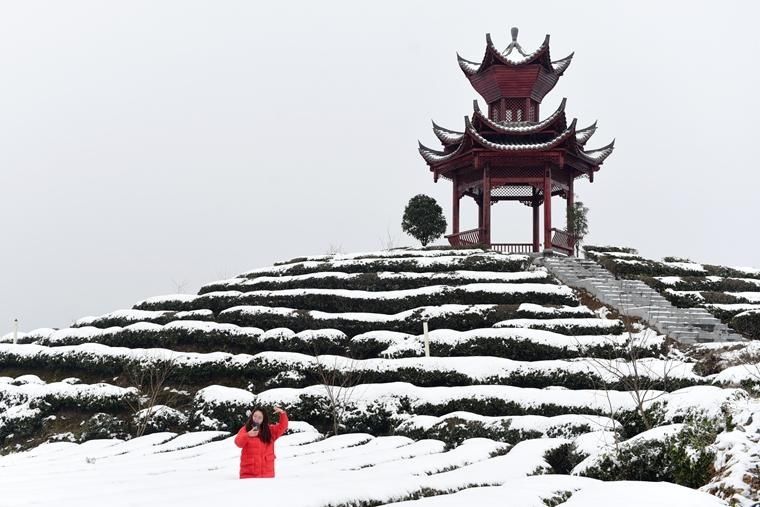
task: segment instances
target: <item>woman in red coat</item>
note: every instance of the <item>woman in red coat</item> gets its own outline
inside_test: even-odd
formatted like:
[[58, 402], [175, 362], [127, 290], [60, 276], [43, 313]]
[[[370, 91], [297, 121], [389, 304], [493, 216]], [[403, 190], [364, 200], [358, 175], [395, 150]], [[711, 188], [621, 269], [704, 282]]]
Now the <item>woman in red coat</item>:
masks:
[[274, 478], [274, 461], [276, 457], [274, 451], [274, 442], [288, 430], [288, 416], [281, 407], [274, 407], [274, 412], [279, 414], [279, 420], [277, 424], [269, 424], [268, 416], [262, 407], [255, 407], [247, 422], [238, 432], [234, 440], [235, 444], [242, 449], [240, 461], [240, 478]]

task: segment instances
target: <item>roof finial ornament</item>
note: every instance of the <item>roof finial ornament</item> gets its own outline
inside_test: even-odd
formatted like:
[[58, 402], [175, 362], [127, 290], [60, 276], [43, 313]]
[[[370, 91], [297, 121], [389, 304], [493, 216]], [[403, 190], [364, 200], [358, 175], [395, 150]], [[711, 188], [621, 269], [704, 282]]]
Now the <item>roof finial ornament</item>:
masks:
[[511, 33], [512, 41], [504, 51], [504, 55], [508, 56], [514, 48], [523, 56], [526, 57], [528, 56], [523, 50], [519, 43], [517, 41], [519, 31], [518, 27], [511, 27]]

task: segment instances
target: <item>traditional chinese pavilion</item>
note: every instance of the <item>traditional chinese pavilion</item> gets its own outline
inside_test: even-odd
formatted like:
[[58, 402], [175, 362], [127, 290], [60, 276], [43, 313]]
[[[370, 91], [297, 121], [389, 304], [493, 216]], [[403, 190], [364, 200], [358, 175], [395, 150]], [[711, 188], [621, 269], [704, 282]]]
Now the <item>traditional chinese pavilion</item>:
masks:
[[[566, 198], [568, 211], [573, 205], [575, 180], [581, 178], [593, 179], [603, 162], [613, 152], [614, 142], [601, 148], [588, 150], [584, 147], [596, 130], [596, 124], [578, 129], [574, 118], [569, 124], [565, 114], [566, 99], [562, 100], [557, 110], [539, 120], [541, 101], [552, 89], [571, 63], [573, 54], [559, 60], [551, 61], [548, 34], [539, 48], [530, 53], [525, 53], [517, 41], [518, 29], [512, 28], [512, 41], [504, 51], [498, 51], [487, 33], [485, 53], [481, 63], [472, 62], [457, 55], [459, 65], [471, 84], [488, 105], [484, 112], [474, 100], [472, 117], [464, 116], [464, 131], [449, 130], [433, 123], [433, 131], [443, 145], [442, 150], [433, 150], [419, 143], [419, 151], [437, 182], [440, 177], [452, 181], [453, 191], [452, 233], [446, 237], [452, 245], [485, 245], [498, 251], [523, 253], [540, 251], [539, 206], [544, 205], [544, 251], [555, 250], [572, 256], [574, 246], [573, 237], [565, 230], [553, 228], [551, 221], [551, 196]], [[493, 243], [491, 236], [491, 205], [500, 201], [517, 201], [533, 208], [533, 243]], [[478, 206], [478, 228], [470, 230], [459, 231], [459, 203], [464, 195], [473, 198]]]

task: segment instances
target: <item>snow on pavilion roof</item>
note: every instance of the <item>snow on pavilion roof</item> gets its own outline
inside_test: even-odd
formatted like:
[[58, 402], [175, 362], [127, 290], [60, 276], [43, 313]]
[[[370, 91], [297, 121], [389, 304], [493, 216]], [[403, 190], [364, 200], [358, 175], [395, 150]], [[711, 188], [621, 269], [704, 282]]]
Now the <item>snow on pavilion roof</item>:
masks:
[[[424, 160], [431, 166], [440, 164], [450, 160], [472, 148], [478, 147], [501, 152], [534, 152], [562, 147], [595, 167], [600, 165], [614, 150], [614, 141], [604, 147], [592, 150], [584, 150], [584, 146], [596, 131], [596, 122], [582, 129], [576, 129], [577, 120], [573, 119], [568, 127], [565, 115], [566, 99], [563, 99], [557, 110], [543, 120], [536, 122], [498, 122], [490, 119], [481, 112], [476, 99], [473, 103], [473, 120], [465, 116], [465, 130], [461, 132], [445, 128], [433, 122], [433, 131], [444, 147], [444, 151], [434, 150], [419, 142], [419, 151]], [[488, 139], [495, 136], [499, 139]]]
[[[498, 64], [510, 67], [519, 67], [532, 64], [542, 64], [546, 70], [559, 76], [563, 74], [570, 64], [573, 57], [573, 53], [559, 60], [551, 61], [550, 56], [549, 43], [550, 37], [547, 33], [541, 45], [534, 51], [528, 54], [523, 52], [516, 40], [516, 32], [513, 32], [513, 42], [503, 51], [499, 51], [493, 43], [490, 34], [486, 34], [486, 48], [484, 56], [480, 63], [471, 61], [461, 57], [457, 52], [457, 59], [460, 67], [468, 78], [484, 71], [492, 65]], [[511, 55], [512, 49], [517, 49], [519, 56]]]
[[563, 98], [557, 110], [543, 120], [538, 122], [530, 122], [526, 121], [514, 122], [499, 122], [491, 119], [481, 111], [477, 100], [473, 100], [473, 121], [481, 122], [496, 132], [507, 134], [529, 134], [539, 132], [551, 126], [559, 120], [565, 123], [564, 118], [564, 114], [566, 103], [566, 98]]

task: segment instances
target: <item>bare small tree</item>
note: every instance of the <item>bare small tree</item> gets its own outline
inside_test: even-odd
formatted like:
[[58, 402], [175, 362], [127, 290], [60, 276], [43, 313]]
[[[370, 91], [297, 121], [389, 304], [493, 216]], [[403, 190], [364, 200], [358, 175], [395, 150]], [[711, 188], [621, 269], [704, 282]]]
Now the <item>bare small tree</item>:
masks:
[[[628, 393], [634, 401], [635, 409], [647, 430], [654, 428], [647, 409], [653, 402], [667, 394], [667, 388], [670, 384], [673, 370], [677, 365], [672, 359], [664, 358], [656, 367], [649, 364], [642, 357], [645, 348], [638, 343], [632, 330], [628, 323], [626, 332], [628, 336], [624, 357], [605, 358], [593, 357], [588, 358], [602, 377], [613, 378], [613, 386]], [[609, 382], [603, 382], [602, 387], [609, 394], [610, 386]]]
[[187, 280], [179, 280], [172, 278], [172, 282], [175, 288], [176, 294], [181, 294], [185, 292], [187, 284]]
[[381, 250], [391, 250], [396, 247], [396, 239], [391, 233], [388, 227], [386, 231], [386, 236], [380, 240]]
[[338, 254], [343, 253], [343, 249], [342, 245], [338, 244], [330, 243], [325, 253], [328, 255], [334, 255]]
[[[645, 360], [646, 345], [636, 338], [635, 321], [623, 309], [618, 313], [623, 324], [626, 341], [622, 355], [619, 354], [619, 344], [611, 341], [608, 357], [588, 357], [589, 361], [601, 378], [601, 385], [595, 386], [607, 396], [609, 417], [616, 421], [620, 416], [610, 395], [612, 389], [626, 391], [633, 400], [636, 412], [647, 430], [655, 427], [647, 409], [658, 399], [666, 395], [671, 384], [673, 371], [678, 364], [670, 357], [664, 356], [654, 365]], [[579, 351], [583, 350], [583, 346], [576, 339], [576, 345]], [[612, 378], [612, 383], [605, 380]]]
[[155, 407], [160, 404], [169, 405], [173, 404], [178, 398], [177, 389], [169, 389], [167, 385], [168, 379], [177, 372], [177, 362], [173, 356], [167, 354], [151, 358], [150, 362], [146, 364], [136, 360], [131, 362], [125, 369], [126, 378], [129, 384], [138, 390], [138, 397], [133, 401], [129, 401], [129, 406], [136, 421], [135, 437], [139, 437], [144, 434], [152, 416], [155, 412]]
[[361, 382], [361, 373], [357, 367], [357, 360], [348, 357], [348, 364], [343, 366], [339, 364], [340, 358], [336, 356], [331, 364], [326, 363], [317, 353], [316, 347], [312, 346], [315, 370], [320, 382], [324, 386], [328, 400], [334, 435], [338, 434], [346, 412], [351, 401], [355, 387]]

